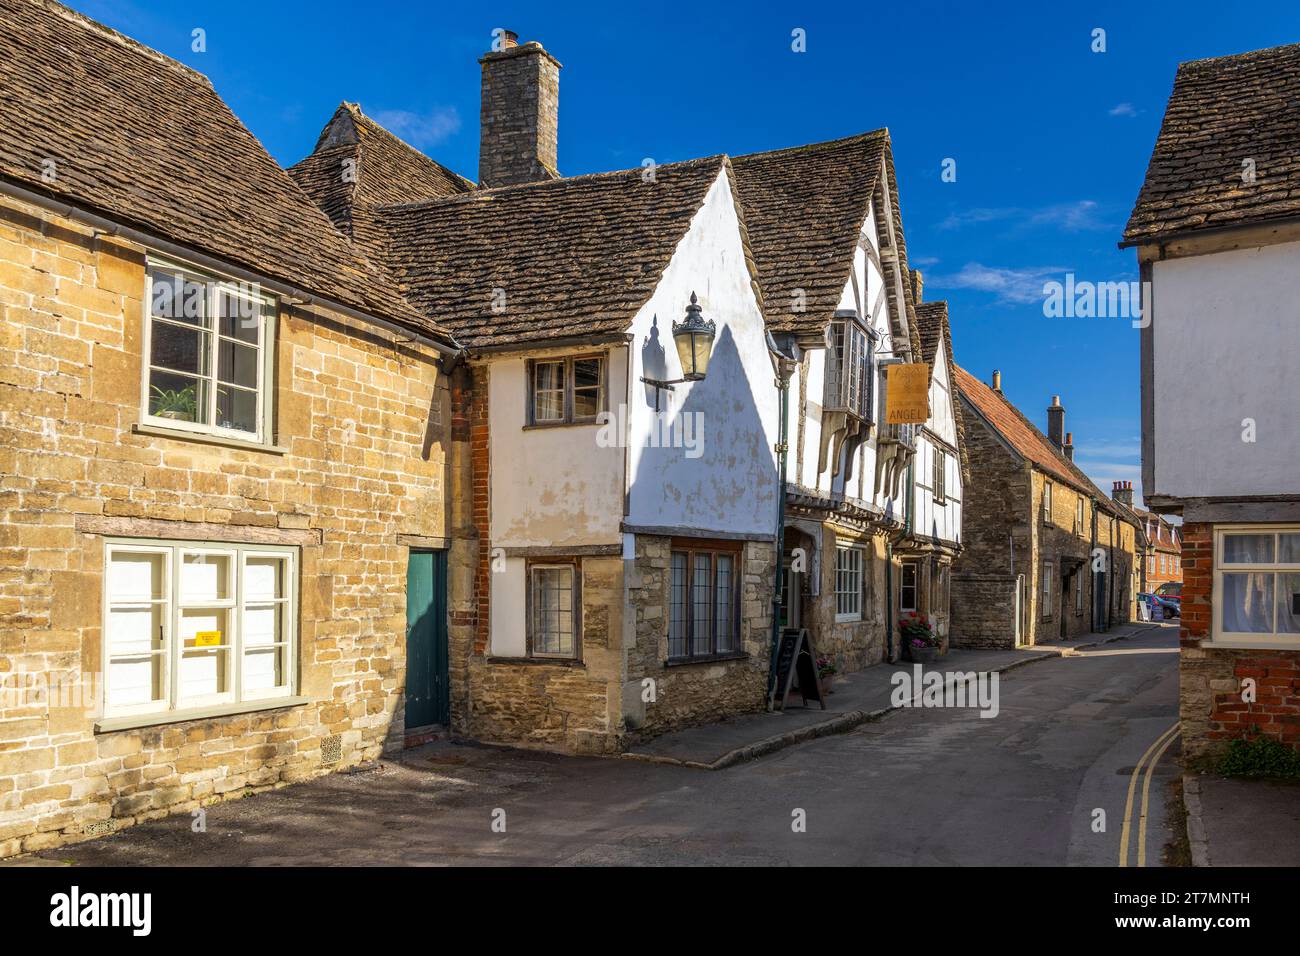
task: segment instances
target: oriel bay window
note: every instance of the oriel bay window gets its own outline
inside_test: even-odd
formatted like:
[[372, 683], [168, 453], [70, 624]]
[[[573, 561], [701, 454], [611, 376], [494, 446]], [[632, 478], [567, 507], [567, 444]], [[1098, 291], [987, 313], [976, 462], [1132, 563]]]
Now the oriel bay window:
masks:
[[273, 353], [276, 302], [250, 285], [226, 281], [153, 260], [149, 263], [145, 336], [146, 371], [143, 380], [143, 422], [154, 425], [261, 442], [270, 441], [270, 364]]
[[865, 420], [872, 421], [874, 336], [854, 317], [836, 317], [830, 325], [827, 334], [828, 346], [826, 357], [824, 408], [829, 411], [846, 411]]
[[529, 394], [528, 425], [539, 425], [595, 422], [600, 413], [607, 410], [606, 397], [606, 361], [604, 355], [530, 360], [529, 365]]
[[721, 545], [711, 546], [675, 545], [670, 556], [668, 655], [670, 662], [737, 653], [741, 647], [738, 633], [740, 548]]
[[296, 692], [296, 639], [297, 550], [290, 548], [216, 543], [113, 541], [107, 542], [104, 610], [105, 717], [157, 715], [289, 698]]
[[1267, 645], [1300, 642], [1300, 526], [1280, 528], [1244, 528], [1240, 530], [1216, 530], [1216, 553], [1213, 601], [1215, 609], [1214, 639], [1229, 642]]

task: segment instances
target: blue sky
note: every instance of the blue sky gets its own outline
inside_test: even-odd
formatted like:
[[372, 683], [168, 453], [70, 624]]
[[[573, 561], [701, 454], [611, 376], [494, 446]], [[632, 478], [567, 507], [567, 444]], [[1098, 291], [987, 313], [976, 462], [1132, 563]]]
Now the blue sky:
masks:
[[[1138, 333], [1126, 318], [1046, 318], [1042, 302], [1042, 283], [1069, 273], [1089, 282], [1136, 280], [1135, 254], [1115, 247], [1141, 182], [1178, 62], [1300, 40], [1300, 5], [1242, 7], [1210, 2], [958, 4], [652, 3], [450, 5], [391, 2], [148, 2], [141, 0], [73, 0], [72, 6], [206, 73], [235, 112], [283, 165], [307, 154], [339, 101], [349, 99], [434, 158], [470, 178], [477, 177], [479, 57], [499, 26], [541, 42], [562, 62], [559, 167], [567, 175], [635, 166], [647, 157], [664, 162], [724, 152], [735, 154], [831, 139], [887, 125], [893, 141], [909, 255], [926, 275], [926, 299], [949, 299], [958, 362], [983, 379], [1000, 367], [1006, 392], [1041, 428], [1051, 394], [1061, 394], [1080, 463], [1107, 492], [1114, 478], [1139, 479]], [[805, 30], [807, 52], [792, 51], [793, 30]], [[205, 30], [206, 52], [192, 51], [194, 29]], [[941, 178], [945, 158], [956, 160], [956, 181]], [[1092, 52], [1096, 28], [1105, 30], [1105, 52]]]

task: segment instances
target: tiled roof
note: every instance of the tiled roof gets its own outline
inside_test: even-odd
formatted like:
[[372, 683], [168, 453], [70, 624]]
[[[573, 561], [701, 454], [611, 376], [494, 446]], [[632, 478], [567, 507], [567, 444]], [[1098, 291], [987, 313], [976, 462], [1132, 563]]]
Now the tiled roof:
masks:
[[1053, 478], [1097, 499], [1099, 507], [1132, 523], [1136, 520], [1124, 507], [1117, 504], [1091, 481], [1084, 472], [1058, 452], [1047, 437], [1022, 414], [1007, 398], [954, 363], [954, 381], [960, 394], [981, 417], [1022, 457]]
[[730, 165], [725, 155], [659, 166], [653, 182], [644, 181], [642, 169], [583, 176], [475, 191], [453, 198], [383, 209], [379, 214], [391, 251], [385, 263], [412, 303], [438, 317], [466, 347], [538, 342], [561, 337], [626, 332], [638, 309], [649, 299], [714, 180]]
[[931, 366], [931, 375], [933, 368], [939, 344], [944, 337], [950, 337], [947, 301], [940, 301], [918, 303], [915, 308], [917, 325], [920, 341], [920, 359]]
[[[441, 336], [437, 326], [414, 309], [373, 266], [355, 252], [234, 115], [202, 75], [51, 0], [0, 0], [0, 175], [27, 188], [88, 208], [108, 218], [370, 314]], [[41, 174], [55, 163], [52, 182]]]
[[[850, 275], [858, 238], [875, 191], [888, 146], [888, 132], [883, 129], [840, 140], [741, 156], [733, 160], [746, 226], [764, 293], [770, 330], [819, 334], [836, 309]], [[795, 312], [795, 304], [801, 300], [805, 311]]]
[[354, 238], [354, 209], [372, 210], [381, 205], [412, 203], [464, 194], [474, 188], [473, 183], [449, 170], [402, 141], [362, 112], [358, 104], [342, 103], [323, 129], [312, 153], [287, 170], [300, 187], [322, 208], [341, 231]]
[[[1178, 233], [1254, 223], [1300, 216], [1300, 43], [1242, 54], [1181, 63], [1141, 192], [1123, 236], [1128, 245]], [[1255, 182], [1244, 181], [1244, 162], [1253, 162]]]

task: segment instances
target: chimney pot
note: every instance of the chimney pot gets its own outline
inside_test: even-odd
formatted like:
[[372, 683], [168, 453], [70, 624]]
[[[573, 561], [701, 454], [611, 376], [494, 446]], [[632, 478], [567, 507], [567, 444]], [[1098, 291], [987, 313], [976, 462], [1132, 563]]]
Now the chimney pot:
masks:
[[992, 373], [992, 388], [994, 391], [1001, 392], [1002, 388], [1001, 371], [996, 369]]
[[1052, 444], [1059, 450], [1063, 448], [1064, 440], [1064, 420], [1065, 410], [1061, 404], [1059, 395], [1053, 395], [1051, 404], [1047, 410], [1048, 426], [1048, 437]]
[[500, 47], [502, 50], [512, 48], [518, 45], [518, 34], [514, 31], [502, 29]]
[[1133, 507], [1133, 498], [1132, 481], [1117, 480], [1113, 482], [1112, 494], [1112, 498], [1117, 501], [1130, 507]]

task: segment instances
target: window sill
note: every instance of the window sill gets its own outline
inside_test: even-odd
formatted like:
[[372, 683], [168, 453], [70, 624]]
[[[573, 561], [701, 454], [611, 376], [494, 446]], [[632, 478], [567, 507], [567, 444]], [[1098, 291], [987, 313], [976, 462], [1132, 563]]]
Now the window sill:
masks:
[[709, 664], [721, 662], [747, 660], [751, 656], [747, 653], [742, 651], [710, 655], [667, 659], [664, 663], [664, 668], [672, 668], [697, 664]]
[[552, 658], [544, 657], [510, 657], [488, 656], [485, 662], [496, 665], [546, 665], [575, 668], [585, 668], [585, 663], [582, 659], [556, 657]]
[[837, 615], [834, 622], [836, 624], [856, 624], [864, 622], [861, 614], [843, 616]]
[[1255, 641], [1227, 641], [1221, 640], [1202, 640], [1198, 647], [1212, 649], [1271, 651], [1276, 650], [1291, 651], [1300, 651], [1300, 639], [1294, 639], [1267, 641], [1263, 639]]
[[94, 730], [96, 734], [158, 726], [196, 720], [239, 715], [292, 707], [310, 703], [311, 698], [298, 696], [230, 704], [226, 704], [160, 713], [143, 714], [104, 718], [95, 721]]
[[595, 418], [573, 421], [565, 421], [530, 423], [522, 426], [522, 430], [526, 431], [535, 430], [544, 430], [562, 428], [568, 428], [598, 426], [605, 424]]
[[248, 450], [265, 452], [270, 454], [283, 455], [290, 451], [286, 446], [260, 443], [253, 440], [245, 440], [180, 429], [172, 429], [154, 425], [137, 423], [132, 426], [132, 433], [142, 435], [167, 438]]

